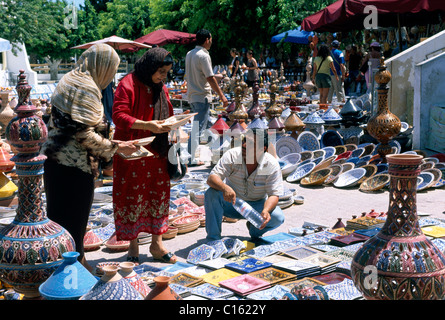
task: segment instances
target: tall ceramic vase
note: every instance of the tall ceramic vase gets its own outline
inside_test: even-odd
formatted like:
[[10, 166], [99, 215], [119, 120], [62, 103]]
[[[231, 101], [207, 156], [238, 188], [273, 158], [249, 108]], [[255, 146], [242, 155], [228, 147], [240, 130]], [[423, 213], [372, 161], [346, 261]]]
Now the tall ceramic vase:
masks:
[[24, 294], [25, 299], [40, 297], [38, 286], [48, 279], [51, 275], [62, 263], [62, 253], [69, 251], [75, 251], [75, 243], [70, 234], [58, 224], [48, 219], [41, 197], [43, 186], [42, 182], [43, 166], [46, 157], [39, 154], [40, 148], [47, 137], [47, 128], [42, 119], [35, 115], [36, 109], [29, 101], [31, 88], [28, 84], [23, 70], [21, 70], [17, 87], [20, 102], [15, 109], [17, 116], [11, 120], [6, 129], [6, 140], [19, 151], [11, 160], [16, 163], [16, 172], [19, 178], [18, 187], [18, 205], [16, 216], [12, 223], [0, 229], [0, 278], [14, 287], [15, 291]]
[[389, 110], [388, 103], [388, 93], [389, 89], [387, 85], [391, 78], [391, 74], [387, 69], [382, 57], [380, 62], [381, 64], [378, 71], [375, 76], [375, 80], [379, 85], [378, 90], [378, 108], [375, 114], [368, 119], [367, 128], [368, 133], [374, 138], [379, 141], [379, 143], [376, 150], [382, 159], [382, 162], [386, 162], [386, 155], [391, 154], [391, 147], [389, 144], [390, 140], [400, 132], [401, 126], [401, 120]]
[[351, 265], [351, 274], [355, 285], [367, 300], [443, 300], [445, 296], [445, 256], [423, 233], [419, 225], [416, 206], [416, 197], [417, 177], [420, 172], [420, 164], [423, 158], [419, 155], [397, 154], [386, 155], [389, 166], [390, 184], [389, 206], [386, 221], [380, 232], [365, 242], [355, 255]]
[[153, 279], [155, 283], [155, 287], [153, 289], [145, 298], [145, 300], [182, 300], [181, 296], [179, 295], [169, 287], [169, 283], [170, 277], [162, 276], [158, 276]]

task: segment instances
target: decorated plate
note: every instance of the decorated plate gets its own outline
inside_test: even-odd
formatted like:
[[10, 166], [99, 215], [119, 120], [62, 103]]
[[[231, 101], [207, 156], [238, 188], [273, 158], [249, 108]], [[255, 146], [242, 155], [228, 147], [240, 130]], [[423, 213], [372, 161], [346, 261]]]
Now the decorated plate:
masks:
[[327, 130], [322, 134], [321, 139], [321, 145], [325, 147], [335, 147], [340, 145], [344, 145], [344, 143], [343, 139], [339, 133], [335, 130]]
[[295, 169], [295, 171], [290, 174], [286, 179], [286, 181], [292, 183], [292, 182], [296, 182], [303, 178], [311, 173], [311, 171], [315, 168], [316, 164], [313, 162], [309, 162], [309, 163], [299, 166]]
[[280, 160], [284, 161], [290, 164], [292, 164], [299, 163], [301, 159], [301, 154], [299, 153], [290, 153], [281, 158]]
[[334, 147], [332, 146], [328, 146], [321, 149], [325, 151], [325, 156], [324, 154], [325, 159], [326, 159], [334, 155], [335, 155], [335, 151], [336, 151]]
[[279, 158], [282, 158], [289, 154], [294, 153], [298, 153], [302, 151], [302, 147], [300, 145], [297, 140], [292, 137], [288, 136], [284, 136], [279, 139], [276, 143], [276, 152]]
[[246, 274], [244, 274], [227, 280], [219, 281], [219, 285], [228, 289], [236, 292], [242, 295], [248, 294], [253, 291], [268, 287], [270, 283], [266, 281], [256, 277]]
[[309, 131], [303, 131], [303, 132], [299, 134], [297, 140], [302, 149], [312, 151], [320, 149], [320, 145], [318, 140], [315, 134]]
[[296, 278], [296, 275], [287, 272], [271, 267], [257, 271], [249, 273], [250, 276], [266, 281], [272, 285], [272, 284], [276, 284], [280, 282], [287, 281], [291, 280]]
[[249, 258], [235, 262], [232, 262], [224, 266], [227, 268], [241, 273], [249, 273], [251, 272], [260, 270], [271, 266], [272, 264], [268, 262], [253, 258]]
[[233, 292], [227, 289], [215, 286], [215, 285], [209, 283], [205, 283], [200, 285], [193, 288], [189, 288], [191, 293], [211, 300], [216, 299], [221, 299], [229, 297], [233, 295]]
[[366, 169], [362, 168], [355, 168], [357, 169], [353, 169], [341, 174], [334, 183], [334, 186], [339, 188], [344, 187], [350, 187], [356, 184], [361, 178], [365, 176], [366, 172]]
[[384, 174], [379, 174], [372, 176], [368, 178], [363, 182], [361, 184], [359, 190], [365, 192], [370, 192], [379, 190], [386, 186], [390, 181], [390, 177], [389, 174], [382, 173]]
[[421, 191], [427, 189], [430, 185], [433, 180], [434, 180], [434, 176], [432, 173], [423, 171], [425, 172], [421, 172], [418, 177], [419, 177], [423, 179], [421, 183], [418, 183], [417, 187], [417, 191]]

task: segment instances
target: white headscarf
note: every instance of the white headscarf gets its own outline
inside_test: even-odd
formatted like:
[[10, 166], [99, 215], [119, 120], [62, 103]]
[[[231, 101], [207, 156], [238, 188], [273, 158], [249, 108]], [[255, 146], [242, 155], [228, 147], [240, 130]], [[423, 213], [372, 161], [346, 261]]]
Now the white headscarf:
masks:
[[88, 125], [95, 126], [101, 122], [104, 114], [104, 109], [101, 101], [102, 95], [102, 90], [106, 88], [111, 82], [117, 71], [120, 62], [120, 58], [114, 49], [110, 46], [106, 44], [97, 44], [92, 46], [83, 53], [76, 64], [75, 69], [66, 74], [61, 80], [57, 86], [51, 98], [51, 104], [63, 112], [71, 115], [72, 120]]

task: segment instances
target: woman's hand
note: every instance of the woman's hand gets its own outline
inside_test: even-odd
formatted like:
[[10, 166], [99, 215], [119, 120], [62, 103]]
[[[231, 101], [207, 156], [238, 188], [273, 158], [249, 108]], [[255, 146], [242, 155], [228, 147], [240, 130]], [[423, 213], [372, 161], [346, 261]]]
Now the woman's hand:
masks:
[[131, 155], [131, 154], [140, 149], [140, 147], [133, 144], [136, 142], [129, 141], [125, 141], [113, 140], [111, 141], [118, 144], [118, 146], [117, 153], [121, 153], [127, 156]]
[[145, 130], [151, 131], [153, 133], [157, 134], [169, 132], [171, 131], [171, 126], [167, 126], [162, 124], [166, 121], [164, 120], [154, 120], [152, 121], [147, 121], [145, 124]]

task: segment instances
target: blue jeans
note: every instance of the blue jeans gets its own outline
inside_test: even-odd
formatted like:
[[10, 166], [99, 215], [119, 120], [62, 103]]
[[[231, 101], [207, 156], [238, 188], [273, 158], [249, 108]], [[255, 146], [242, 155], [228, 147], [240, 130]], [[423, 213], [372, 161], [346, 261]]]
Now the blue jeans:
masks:
[[190, 104], [191, 106], [191, 113], [198, 113], [194, 118], [192, 126], [192, 130], [190, 134], [190, 137], [188, 141], [188, 153], [191, 155], [190, 164], [193, 164], [195, 160], [195, 154], [196, 150], [199, 145], [200, 141], [199, 142], [200, 137], [207, 128], [209, 121], [210, 105], [207, 98], [204, 103], [195, 102]]
[[[221, 239], [222, 223], [223, 216], [235, 219], [244, 219], [244, 217], [236, 211], [231, 203], [224, 200], [222, 191], [219, 191], [210, 187], [207, 190], [205, 194], [205, 199], [204, 203], [206, 215], [206, 220], [205, 224], [207, 235], [206, 240], [209, 241], [217, 240]], [[251, 238], [260, 238], [263, 234], [280, 226], [284, 221], [284, 213], [278, 205], [270, 214], [271, 218], [267, 225], [261, 231], [252, 225], [250, 225], [249, 232]], [[254, 209], [261, 213], [264, 207], [265, 199], [255, 201], [247, 201]]]

